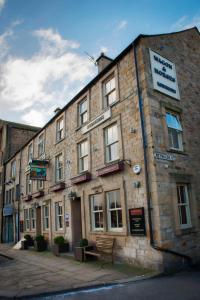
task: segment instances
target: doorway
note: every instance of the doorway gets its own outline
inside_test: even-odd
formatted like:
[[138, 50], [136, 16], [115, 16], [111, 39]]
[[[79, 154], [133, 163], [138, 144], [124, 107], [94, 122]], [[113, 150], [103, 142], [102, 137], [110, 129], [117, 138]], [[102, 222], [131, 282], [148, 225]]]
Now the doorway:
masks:
[[74, 248], [79, 242], [82, 237], [82, 226], [81, 209], [81, 199], [80, 197], [73, 200], [71, 200], [71, 204], [72, 220], [72, 247], [74, 250]]

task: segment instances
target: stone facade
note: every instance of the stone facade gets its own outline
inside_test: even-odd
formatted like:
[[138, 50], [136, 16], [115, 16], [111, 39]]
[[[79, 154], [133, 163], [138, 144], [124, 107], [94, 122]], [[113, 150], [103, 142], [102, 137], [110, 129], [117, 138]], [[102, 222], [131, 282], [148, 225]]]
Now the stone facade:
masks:
[[[32, 235], [43, 234], [51, 246], [55, 236], [62, 235], [69, 241], [72, 250], [82, 236], [93, 242], [98, 235], [115, 237], [115, 257], [139, 265], [160, 269], [179, 263], [182, 257], [162, 250], [168, 249], [190, 257], [195, 261], [199, 259], [199, 202], [199, 174], [198, 165], [200, 161], [199, 146], [200, 141], [198, 126], [200, 122], [199, 111], [199, 57], [200, 41], [198, 32], [196, 28], [178, 33], [152, 36], [140, 36], [113, 61], [100, 72], [74, 99], [55, 115], [31, 141], [17, 153], [15, 159], [21, 163], [17, 164], [21, 197], [20, 204], [21, 238], [26, 232]], [[150, 62], [149, 48], [175, 64], [180, 95], [180, 101], [155, 90], [153, 86]], [[33, 147], [33, 158], [48, 160], [47, 179], [42, 187], [35, 179], [27, 188], [27, 177], [30, 171], [28, 153], [32, 143]], [[167, 111], [180, 120], [182, 126], [183, 150], [172, 149], [169, 144], [169, 137], [166, 119]], [[129, 209], [144, 207], [145, 214], [146, 235], [131, 235]], [[177, 194], [179, 190], [184, 192], [189, 202], [188, 207], [180, 208]], [[187, 224], [180, 220], [180, 209], [188, 211]], [[43, 135], [44, 141], [44, 153], [41, 153], [39, 144]], [[153, 248], [149, 219], [149, 212], [152, 218]], [[12, 161], [11, 159], [5, 167], [9, 175]], [[133, 171], [133, 167], [137, 165], [141, 168], [138, 173]], [[141, 113], [145, 121], [141, 123]], [[80, 124], [81, 120], [86, 120], [85, 124]], [[108, 134], [113, 135], [109, 141]], [[165, 155], [158, 157], [155, 153]], [[106, 100], [111, 102], [107, 107]]]

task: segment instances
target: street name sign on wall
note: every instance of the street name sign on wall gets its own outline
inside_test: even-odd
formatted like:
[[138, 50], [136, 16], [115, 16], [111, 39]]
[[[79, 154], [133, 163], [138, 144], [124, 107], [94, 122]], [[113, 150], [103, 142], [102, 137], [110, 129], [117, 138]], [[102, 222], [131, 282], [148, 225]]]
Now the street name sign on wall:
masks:
[[173, 154], [169, 154], [157, 152], [154, 153], [154, 158], [158, 160], [171, 161], [175, 161], [176, 159], [176, 158]]
[[131, 235], [135, 235], [142, 236], [146, 235], [145, 217], [144, 212], [144, 207], [139, 207], [141, 208], [135, 208], [129, 209], [129, 215], [130, 227], [130, 231]]
[[96, 127], [111, 117], [111, 110], [109, 107], [109, 109], [99, 116], [89, 123], [83, 127], [81, 131], [82, 131], [82, 134], [84, 134], [89, 131]]
[[153, 88], [159, 91], [176, 99], [180, 100], [179, 88], [178, 87], [175, 65], [175, 64], [150, 49], [149, 50], [150, 56], [151, 68], [153, 80]]

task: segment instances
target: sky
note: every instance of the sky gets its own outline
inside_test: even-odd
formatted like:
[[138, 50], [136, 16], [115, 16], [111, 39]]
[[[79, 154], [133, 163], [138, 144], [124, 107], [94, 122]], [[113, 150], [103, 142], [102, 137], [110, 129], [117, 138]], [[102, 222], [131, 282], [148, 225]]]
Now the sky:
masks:
[[0, 119], [24, 123], [35, 126], [43, 126], [54, 114], [54, 110], [58, 107], [62, 108], [67, 103], [93, 78], [97, 75], [97, 68], [89, 58], [87, 53], [95, 59], [103, 52], [109, 57], [114, 58], [140, 34], [154, 34], [178, 31], [195, 26], [200, 29], [200, 0], [194, 0], [113, 0], [0, 0]]

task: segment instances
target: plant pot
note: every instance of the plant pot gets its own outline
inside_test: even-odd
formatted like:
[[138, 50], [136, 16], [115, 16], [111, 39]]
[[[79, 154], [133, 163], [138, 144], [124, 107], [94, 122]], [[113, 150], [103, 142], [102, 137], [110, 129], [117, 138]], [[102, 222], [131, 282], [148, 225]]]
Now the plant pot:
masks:
[[74, 256], [77, 261], [79, 261], [83, 262], [84, 260], [84, 247], [75, 247], [74, 250]]
[[28, 245], [29, 247], [28, 242], [27, 240], [26, 240], [22, 241], [21, 242], [21, 250], [28, 250]]
[[69, 243], [66, 243], [62, 244], [54, 244], [52, 247], [52, 251], [54, 255], [59, 256], [60, 253], [65, 253], [69, 251]]
[[44, 240], [40, 241], [34, 241], [34, 246], [35, 250], [41, 252], [41, 251], [45, 251], [47, 248], [47, 242]]

